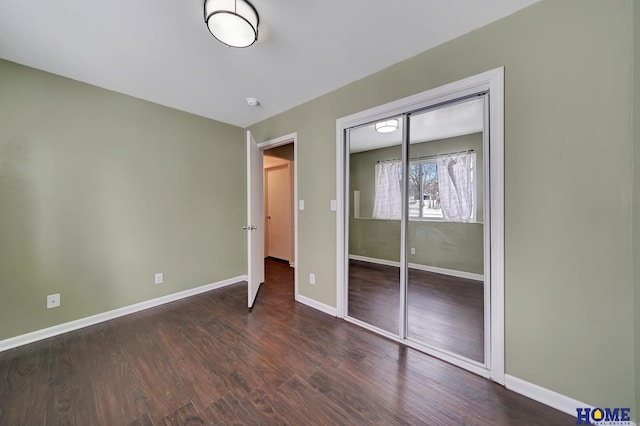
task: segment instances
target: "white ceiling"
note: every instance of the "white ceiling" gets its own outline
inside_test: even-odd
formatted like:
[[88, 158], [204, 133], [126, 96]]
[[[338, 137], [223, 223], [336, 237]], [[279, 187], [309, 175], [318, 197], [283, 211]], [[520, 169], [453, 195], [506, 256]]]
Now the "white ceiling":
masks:
[[[259, 40], [246, 50], [225, 47], [209, 33], [203, 20], [203, 0], [0, 0], [0, 58], [5, 59], [188, 112], [244, 127], [291, 108], [512, 13], [539, 0], [321, 0], [254, 0], [253, 4], [260, 15]], [[253, 109], [245, 104], [245, 97], [258, 97], [261, 106]]]
[[[484, 101], [481, 97], [464, 102], [416, 114], [411, 115], [409, 142], [413, 144], [459, 136], [483, 131], [484, 125]], [[349, 132], [349, 153], [354, 153], [402, 144], [403, 127], [401, 117], [398, 117], [398, 130], [388, 133], [378, 133], [375, 129], [375, 123], [353, 129]]]

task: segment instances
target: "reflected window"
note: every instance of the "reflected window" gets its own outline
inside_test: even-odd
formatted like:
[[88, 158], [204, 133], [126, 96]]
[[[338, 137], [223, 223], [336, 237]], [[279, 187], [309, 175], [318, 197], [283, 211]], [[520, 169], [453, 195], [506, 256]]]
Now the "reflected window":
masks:
[[[476, 156], [473, 151], [440, 155], [426, 159], [417, 159], [410, 162], [408, 177], [408, 207], [410, 219], [443, 220], [454, 222], [476, 222], [476, 187], [475, 168]], [[402, 166], [400, 160], [377, 161], [375, 168], [375, 197], [372, 217], [378, 219], [401, 219], [401, 196]]]
[[409, 218], [444, 219], [441, 207], [438, 180], [437, 165], [435, 159], [412, 161], [409, 168]]

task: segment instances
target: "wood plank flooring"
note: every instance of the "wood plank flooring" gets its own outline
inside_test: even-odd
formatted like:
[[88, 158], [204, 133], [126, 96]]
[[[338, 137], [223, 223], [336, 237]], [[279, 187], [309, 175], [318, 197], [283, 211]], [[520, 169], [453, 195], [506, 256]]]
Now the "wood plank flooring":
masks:
[[[408, 336], [428, 345], [455, 353], [479, 362], [484, 362], [484, 290], [482, 282], [413, 269], [409, 269], [408, 284]], [[349, 316], [353, 317], [395, 334], [399, 334], [400, 287], [400, 278], [399, 267], [390, 266], [355, 260], [349, 260]]]
[[278, 424], [307, 425], [361, 424], [406, 425], [573, 425], [576, 419], [511, 392], [492, 382], [293, 301], [293, 270], [285, 263], [268, 260], [265, 284], [252, 311], [246, 308], [246, 283], [241, 283], [0, 353], [0, 425], [274, 425]]

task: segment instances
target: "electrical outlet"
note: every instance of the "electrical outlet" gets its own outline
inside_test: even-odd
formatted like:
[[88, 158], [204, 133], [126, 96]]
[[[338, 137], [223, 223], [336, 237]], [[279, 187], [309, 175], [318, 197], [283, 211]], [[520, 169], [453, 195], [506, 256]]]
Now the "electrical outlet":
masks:
[[310, 273], [309, 277], [309, 281], [311, 285], [315, 285], [315, 275], [314, 273]]
[[155, 284], [162, 284], [163, 282], [163, 273], [156, 273], [155, 276]]
[[411, 248], [410, 251], [412, 255], [415, 255], [416, 254], [416, 250], [415, 248]]
[[55, 308], [60, 306], [60, 300], [61, 298], [59, 292], [58, 294], [54, 294], [50, 295], [47, 296], [47, 309]]

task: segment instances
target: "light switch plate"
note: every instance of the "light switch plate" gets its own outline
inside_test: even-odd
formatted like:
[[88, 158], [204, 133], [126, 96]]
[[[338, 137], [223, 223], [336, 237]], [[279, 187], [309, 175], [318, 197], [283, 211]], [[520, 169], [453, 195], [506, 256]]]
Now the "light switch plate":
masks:
[[304, 208], [304, 200], [299, 200], [299, 210], [304, 210], [305, 206]]
[[330, 207], [331, 211], [336, 211], [337, 209], [337, 204], [336, 200], [331, 200], [330, 203]]

